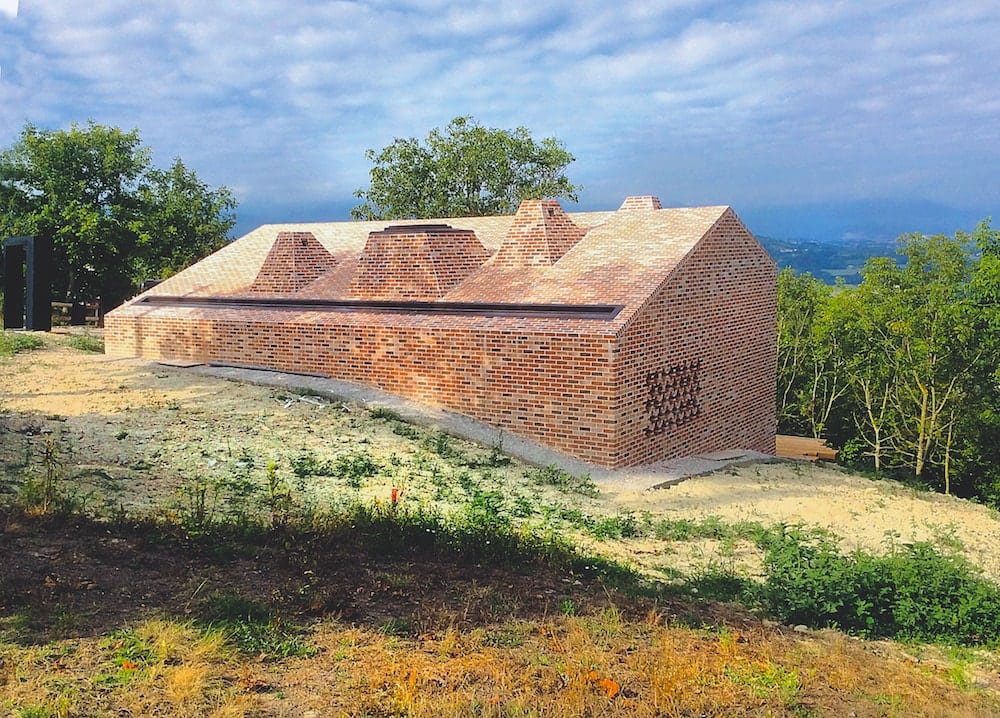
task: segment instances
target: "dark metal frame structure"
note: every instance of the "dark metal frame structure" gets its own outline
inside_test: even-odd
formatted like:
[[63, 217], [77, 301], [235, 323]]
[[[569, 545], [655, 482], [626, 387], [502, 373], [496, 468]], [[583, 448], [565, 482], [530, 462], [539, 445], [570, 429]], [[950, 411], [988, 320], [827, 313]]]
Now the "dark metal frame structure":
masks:
[[24, 329], [38, 331], [50, 331], [52, 310], [51, 299], [51, 242], [48, 238], [27, 236], [3, 239], [3, 288], [4, 292], [3, 323], [5, 329]]

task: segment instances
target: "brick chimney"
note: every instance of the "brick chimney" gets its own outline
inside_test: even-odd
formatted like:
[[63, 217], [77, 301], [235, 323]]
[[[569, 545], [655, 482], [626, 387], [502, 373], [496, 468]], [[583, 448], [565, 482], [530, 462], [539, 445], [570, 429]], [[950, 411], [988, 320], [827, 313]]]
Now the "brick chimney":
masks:
[[251, 293], [282, 294], [294, 293], [337, 265], [336, 260], [315, 237], [311, 232], [290, 232], [284, 231], [279, 233], [253, 283], [250, 288]]
[[494, 266], [501, 268], [514, 268], [528, 266], [550, 266], [556, 262], [583, 237], [587, 230], [574, 224], [556, 200], [525, 200], [521, 204], [494, 261]]
[[648, 195], [643, 196], [630, 196], [625, 199], [618, 211], [645, 210], [658, 210], [663, 208], [658, 197]]
[[433, 301], [440, 298], [480, 267], [489, 258], [489, 253], [472, 230], [456, 229], [444, 224], [393, 225], [383, 230], [370, 233], [350, 286], [352, 294], [360, 299], [387, 300]]

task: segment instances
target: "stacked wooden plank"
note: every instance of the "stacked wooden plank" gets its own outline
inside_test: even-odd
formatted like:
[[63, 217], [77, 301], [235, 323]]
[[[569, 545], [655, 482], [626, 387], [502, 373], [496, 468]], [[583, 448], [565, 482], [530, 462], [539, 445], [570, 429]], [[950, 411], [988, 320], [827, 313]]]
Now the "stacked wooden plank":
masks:
[[801, 459], [813, 461], [820, 460], [835, 461], [838, 451], [827, 445], [825, 440], [808, 437], [777, 435], [776, 440], [776, 455], [783, 458]]

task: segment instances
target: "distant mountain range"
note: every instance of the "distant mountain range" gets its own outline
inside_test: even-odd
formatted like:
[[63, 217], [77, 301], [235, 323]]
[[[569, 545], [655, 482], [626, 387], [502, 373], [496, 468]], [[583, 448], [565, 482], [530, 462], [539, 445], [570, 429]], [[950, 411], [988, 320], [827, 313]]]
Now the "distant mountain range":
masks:
[[736, 211], [781, 267], [791, 267], [798, 272], [808, 272], [830, 284], [840, 277], [852, 284], [860, 281], [859, 272], [868, 258], [879, 256], [896, 257], [896, 239], [902, 235], [915, 232], [927, 235], [940, 234], [951, 236], [957, 231], [971, 232], [979, 221], [987, 218], [988, 212], [969, 209], [959, 209], [931, 202], [890, 200], [808, 204], [792, 207], [759, 207]]
[[806, 238], [823, 242], [847, 240], [868, 241], [892, 241], [903, 234], [914, 232], [925, 234], [953, 234], [958, 230], [970, 231], [991, 213], [987, 210], [972, 208], [961, 209], [928, 201], [890, 200], [867, 200], [863, 201], [817, 203], [789, 206], [735, 207], [737, 212], [754, 234], [785, 238]]

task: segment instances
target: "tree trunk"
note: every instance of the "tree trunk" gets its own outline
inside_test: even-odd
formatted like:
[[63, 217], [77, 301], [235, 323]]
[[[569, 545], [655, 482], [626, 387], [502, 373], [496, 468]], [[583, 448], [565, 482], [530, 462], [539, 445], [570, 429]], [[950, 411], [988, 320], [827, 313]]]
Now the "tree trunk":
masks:
[[928, 435], [927, 427], [928, 417], [929, 390], [920, 383], [919, 387], [921, 394], [921, 402], [918, 433], [915, 455], [915, 478], [919, 479], [922, 475], [926, 458]]
[[944, 492], [946, 495], [950, 495], [950, 454], [953, 438], [953, 434], [954, 418], [949, 423], [947, 437], [945, 447], [944, 472]]

